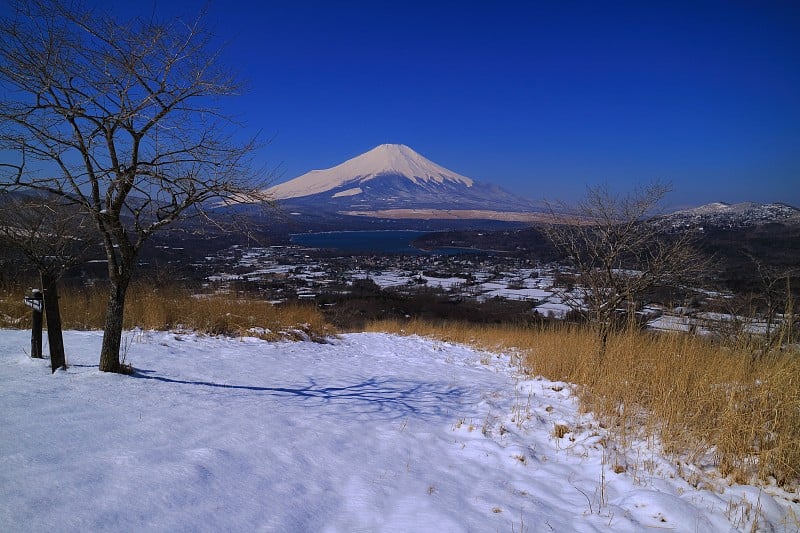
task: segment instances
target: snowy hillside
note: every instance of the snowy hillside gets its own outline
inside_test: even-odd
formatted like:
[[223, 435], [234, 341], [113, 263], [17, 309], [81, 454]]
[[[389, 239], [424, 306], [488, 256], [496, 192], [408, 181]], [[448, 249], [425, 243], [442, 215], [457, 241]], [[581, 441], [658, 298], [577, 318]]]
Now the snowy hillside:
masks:
[[457, 532], [514, 531], [796, 531], [800, 507], [778, 490], [729, 485], [698, 470], [692, 485], [679, 476], [674, 463], [661, 457], [656, 446], [636, 442], [627, 454], [615, 449], [589, 415], [579, 413], [569, 385], [520, 375], [510, 359], [440, 342], [378, 334], [349, 334], [324, 345], [309, 343], [269, 343], [254, 339], [211, 338], [188, 334], [134, 331], [126, 335], [127, 357], [138, 370], [134, 377], [98, 373], [96, 362], [102, 335], [97, 332], [68, 332], [65, 339], [70, 368], [51, 375], [46, 361], [28, 359], [29, 332], [0, 330], [0, 531], [371, 531]]
[[[531, 202], [516, 196], [495, 185], [478, 182], [447, 169], [429, 160], [407, 146], [399, 144], [384, 144], [327, 170], [315, 170], [281, 184], [272, 187], [266, 191], [293, 211], [336, 212], [359, 216], [379, 216], [374, 212], [382, 210], [404, 210], [406, 218], [409, 210], [492, 210], [506, 212], [533, 210]], [[426, 212], [418, 214], [416, 218], [437, 218], [437, 213]], [[392, 218], [391, 213], [380, 213], [383, 218]]]
[[762, 204], [749, 202], [731, 204], [716, 202], [694, 208], [676, 211], [670, 214], [660, 217], [660, 221], [675, 227], [694, 227], [698, 226], [721, 227], [748, 227], [760, 224], [773, 222], [790, 223], [800, 223], [800, 210], [787, 204], [777, 203]]

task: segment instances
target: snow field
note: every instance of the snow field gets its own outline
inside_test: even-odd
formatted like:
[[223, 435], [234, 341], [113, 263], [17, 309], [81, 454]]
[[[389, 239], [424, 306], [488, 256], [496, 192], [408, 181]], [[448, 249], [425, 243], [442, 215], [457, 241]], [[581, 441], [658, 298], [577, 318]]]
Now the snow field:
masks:
[[28, 332], [0, 330], [0, 531], [453, 531], [641, 531], [653, 528], [678, 531], [797, 530], [800, 506], [779, 490], [719, 485], [715, 492], [686, 483], [652, 443], [636, 443], [627, 451], [617, 450], [589, 415], [580, 413], [569, 385], [519, 374], [511, 356], [482, 353], [465, 347], [419, 338], [364, 333], [344, 335], [328, 344], [304, 342], [269, 343], [251, 338], [234, 339], [159, 332], [129, 332], [127, 357], [138, 371], [134, 378], [97, 372], [100, 332], [66, 332], [65, 341], [70, 367], [51, 376], [47, 362], [27, 359]]

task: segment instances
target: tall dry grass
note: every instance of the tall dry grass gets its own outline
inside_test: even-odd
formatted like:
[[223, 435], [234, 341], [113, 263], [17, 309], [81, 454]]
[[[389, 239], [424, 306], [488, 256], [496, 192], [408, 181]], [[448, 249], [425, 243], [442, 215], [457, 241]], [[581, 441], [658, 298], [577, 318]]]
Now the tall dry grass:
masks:
[[[234, 335], [255, 335], [270, 340], [285, 339], [309, 339], [318, 340], [336, 333], [314, 305], [290, 304], [275, 305], [256, 298], [232, 295], [198, 295], [185, 288], [177, 287], [164, 289], [143, 285], [133, 285], [129, 290], [126, 301], [124, 327], [161, 330], [184, 329], [211, 334]], [[107, 294], [102, 287], [91, 288], [69, 288], [61, 290], [60, 299], [63, 329], [103, 329]], [[30, 327], [30, 310], [21, 302], [24, 295], [21, 291], [10, 291], [0, 295], [0, 327]]]
[[726, 345], [686, 334], [655, 334], [632, 329], [615, 335], [610, 339], [602, 365], [598, 358], [599, 340], [590, 328], [561, 324], [532, 328], [502, 325], [479, 326], [460, 324], [407, 321], [374, 323], [369, 330], [422, 335], [492, 350], [511, 350], [519, 353], [527, 371], [550, 379], [574, 383], [583, 409], [594, 414], [620, 444], [625, 445], [633, 438], [655, 438], [677, 459], [692, 462], [712, 458], [721, 474], [737, 482], [773, 479], [781, 485], [795, 488], [800, 481], [800, 354], [796, 351], [773, 352], [754, 360], [751, 345]]

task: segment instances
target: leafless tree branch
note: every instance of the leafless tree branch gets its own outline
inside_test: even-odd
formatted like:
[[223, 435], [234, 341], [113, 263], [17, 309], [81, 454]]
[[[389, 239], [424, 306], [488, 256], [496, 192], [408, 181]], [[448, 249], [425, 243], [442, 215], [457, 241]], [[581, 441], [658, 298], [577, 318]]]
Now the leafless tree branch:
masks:
[[604, 354], [608, 337], [621, 315], [630, 316], [644, 304], [640, 300], [642, 294], [661, 284], [678, 284], [705, 270], [705, 262], [693, 246], [693, 235], [687, 232], [667, 236], [649, 220], [658, 210], [663, 197], [670, 191], [669, 186], [655, 181], [626, 195], [614, 195], [607, 186], [589, 187], [585, 198], [574, 207], [561, 203], [548, 205], [551, 221], [543, 230], [557, 249], [567, 257], [577, 276], [577, 289], [572, 293], [565, 293], [562, 298], [573, 310], [598, 327], [601, 341], [600, 356]]

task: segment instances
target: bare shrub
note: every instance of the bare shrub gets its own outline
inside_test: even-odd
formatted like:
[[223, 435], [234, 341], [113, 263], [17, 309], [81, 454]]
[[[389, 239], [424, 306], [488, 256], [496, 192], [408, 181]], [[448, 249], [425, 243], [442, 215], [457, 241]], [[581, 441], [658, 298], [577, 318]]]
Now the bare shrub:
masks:
[[598, 353], [602, 365], [609, 336], [616, 327], [632, 317], [643, 304], [641, 296], [658, 285], [676, 283], [688, 279], [705, 270], [705, 263], [693, 247], [693, 238], [690, 233], [666, 234], [656, 225], [647, 220], [657, 212], [661, 202], [670, 189], [667, 185], [655, 182], [625, 195], [615, 195], [605, 186], [589, 187], [584, 200], [572, 207], [563, 203], [550, 206], [551, 222], [542, 229], [556, 248], [567, 258], [575, 272], [575, 286], [560, 292], [561, 299], [574, 311], [596, 327], [600, 341]]

